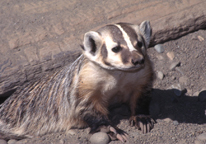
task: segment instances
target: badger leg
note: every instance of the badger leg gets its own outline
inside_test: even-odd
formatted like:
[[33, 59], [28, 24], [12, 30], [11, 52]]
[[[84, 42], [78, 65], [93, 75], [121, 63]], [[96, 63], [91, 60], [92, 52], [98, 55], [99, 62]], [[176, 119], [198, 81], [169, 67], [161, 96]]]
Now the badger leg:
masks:
[[123, 131], [119, 129], [118, 128], [111, 125], [111, 123], [107, 117], [107, 116], [104, 115], [99, 112], [95, 112], [95, 110], [93, 110], [91, 114], [91, 111], [84, 116], [84, 120], [88, 125], [91, 128], [90, 133], [91, 134], [95, 133], [100, 131], [103, 132], [107, 133], [111, 139], [111, 140], [115, 140], [117, 139], [121, 141], [122, 142], [124, 142], [128, 140], [127, 138], [127, 134]]
[[135, 126], [136, 128], [140, 130], [144, 133], [150, 132], [150, 131], [154, 126], [155, 121], [150, 117], [149, 112], [149, 107], [151, 98], [150, 95], [150, 91], [147, 92], [142, 94], [143, 93], [137, 93], [135, 96], [134, 94], [130, 102], [131, 116], [129, 121], [131, 126]]

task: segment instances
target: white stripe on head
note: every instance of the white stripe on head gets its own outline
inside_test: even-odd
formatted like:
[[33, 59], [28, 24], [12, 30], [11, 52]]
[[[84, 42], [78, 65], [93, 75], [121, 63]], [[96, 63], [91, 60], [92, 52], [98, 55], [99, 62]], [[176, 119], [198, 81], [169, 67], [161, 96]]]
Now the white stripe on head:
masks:
[[128, 46], [130, 51], [136, 50], [132, 44], [128, 35], [123, 29], [120, 25], [115, 24], [113, 24], [119, 28], [123, 35], [124, 40], [126, 41], [127, 45]]

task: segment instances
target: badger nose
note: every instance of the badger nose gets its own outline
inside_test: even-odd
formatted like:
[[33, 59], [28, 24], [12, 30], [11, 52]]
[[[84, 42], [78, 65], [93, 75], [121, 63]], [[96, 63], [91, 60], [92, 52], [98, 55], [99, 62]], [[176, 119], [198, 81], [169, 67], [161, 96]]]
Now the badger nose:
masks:
[[136, 51], [132, 51], [132, 57], [131, 61], [133, 65], [142, 64], [144, 63], [144, 59], [143, 55], [140, 54]]
[[133, 65], [142, 64], [144, 63], [144, 58], [142, 56], [141, 58], [133, 59], [132, 58], [132, 63]]

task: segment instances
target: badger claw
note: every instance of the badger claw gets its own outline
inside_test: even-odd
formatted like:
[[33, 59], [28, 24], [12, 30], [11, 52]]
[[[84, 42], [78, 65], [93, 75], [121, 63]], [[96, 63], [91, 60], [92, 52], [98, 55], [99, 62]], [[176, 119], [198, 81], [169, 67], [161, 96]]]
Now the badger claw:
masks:
[[150, 131], [154, 126], [155, 121], [149, 116], [147, 115], [139, 115], [135, 116], [132, 116], [130, 119], [130, 124], [131, 126], [135, 126], [137, 129], [141, 130], [144, 134], [148, 132], [150, 132]]
[[125, 132], [117, 128], [113, 128], [115, 127], [108, 125], [110, 126], [101, 126], [100, 131], [103, 132], [107, 133], [111, 140], [119, 140], [124, 143], [124, 142], [128, 141], [128, 134]]

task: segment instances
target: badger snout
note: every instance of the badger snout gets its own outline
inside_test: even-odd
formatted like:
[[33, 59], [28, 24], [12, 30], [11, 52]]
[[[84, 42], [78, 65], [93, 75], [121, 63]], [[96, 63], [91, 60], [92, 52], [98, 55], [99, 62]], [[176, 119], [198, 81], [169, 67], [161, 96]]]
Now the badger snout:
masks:
[[134, 65], [136, 65], [141, 64], [139, 65], [144, 64], [144, 59], [143, 55], [139, 54], [137, 51], [133, 51], [132, 54], [131, 63]]

